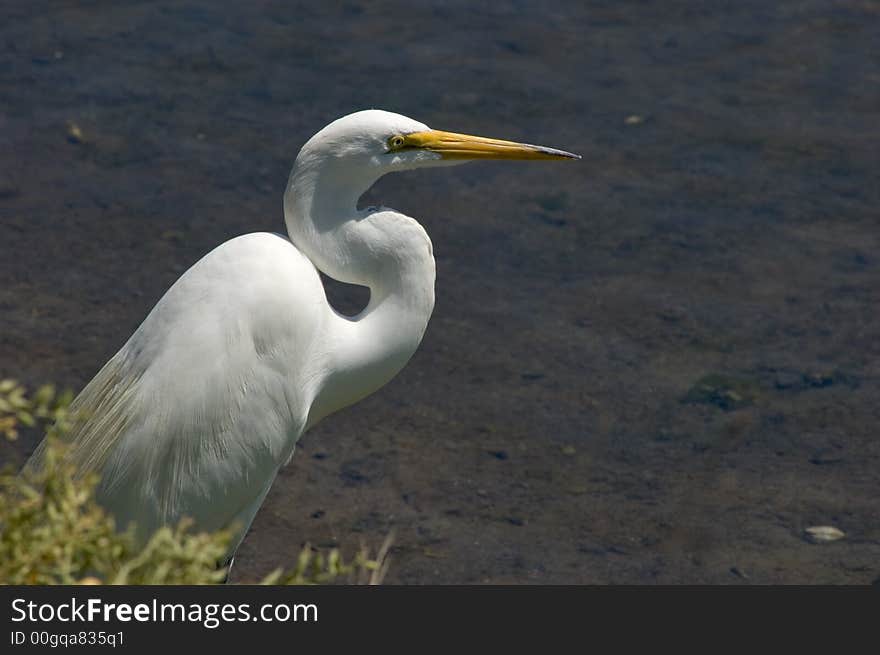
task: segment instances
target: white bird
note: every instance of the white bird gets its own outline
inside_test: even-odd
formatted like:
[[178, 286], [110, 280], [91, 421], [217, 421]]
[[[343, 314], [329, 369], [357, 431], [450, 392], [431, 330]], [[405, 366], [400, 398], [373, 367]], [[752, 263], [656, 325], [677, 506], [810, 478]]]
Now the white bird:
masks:
[[[141, 540], [188, 515], [199, 530], [233, 529], [230, 558], [246, 533], [279, 470], [291, 457], [299, 436], [324, 417], [378, 390], [403, 368], [420, 343], [434, 306], [435, 265], [429, 236], [417, 221], [387, 207], [357, 209], [358, 198], [386, 173], [478, 159], [580, 159], [577, 155], [550, 148], [433, 130], [403, 115], [371, 109], [344, 116], [322, 129], [303, 146], [294, 163], [283, 199], [288, 238], [270, 233], [251, 233], [225, 242], [198, 261], [175, 282], [117, 354], [110, 359], [72, 403], [73, 426], [63, 438], [70, 444], [66, 455], [80, 474], [94, 472], [101, 476], [96, 499], [112, 513], [121, 528], [133, 523]], [[318, 271], [340, 281], [370, 288], [367, 308], [352, 318], [336, 312], [328, 302]], [[29, 460], [25, 470], [40, 467], [46, 440]]]

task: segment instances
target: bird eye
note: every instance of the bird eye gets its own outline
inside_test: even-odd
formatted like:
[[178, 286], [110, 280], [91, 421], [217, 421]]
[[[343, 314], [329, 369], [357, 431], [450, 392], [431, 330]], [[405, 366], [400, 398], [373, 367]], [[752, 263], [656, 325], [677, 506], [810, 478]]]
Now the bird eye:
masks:
[[397, 135], [390, 138], [388, 142], [389, 148], [393, 150], [403, 147], [405, 141], [404, 137], [400, 135]]

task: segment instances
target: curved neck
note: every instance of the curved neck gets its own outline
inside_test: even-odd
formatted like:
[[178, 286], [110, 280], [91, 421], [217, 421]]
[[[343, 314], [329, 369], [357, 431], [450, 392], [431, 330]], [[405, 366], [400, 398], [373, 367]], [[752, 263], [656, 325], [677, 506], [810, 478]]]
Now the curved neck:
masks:
[[417, 221], [391, 210], [369, 212], [356, 210], [357, 199], [375, 182], [376, 177], [331, 165], [315, 166], [302, 165], [298, 157], [290, 178], [284, 199], [285, 220], [291, 241], [325, 274], [343, 282], [368, 286], [371, 300], [361, 313], [353, 317], [343, 316], [328, 306], [326, 365], [327, 374], [313, 403], [308, 422], [309, 427], [325, 416], [363, 398], [387, 383], [402, 369], [419, 345], [434, 305], [435, 266], [430, 239]]

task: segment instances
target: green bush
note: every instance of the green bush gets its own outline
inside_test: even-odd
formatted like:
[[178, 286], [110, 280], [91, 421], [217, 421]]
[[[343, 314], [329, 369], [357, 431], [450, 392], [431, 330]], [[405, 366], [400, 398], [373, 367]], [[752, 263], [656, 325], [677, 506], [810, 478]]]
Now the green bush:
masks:
[[[227, 570], [216, 565], [225, 558], [231, 534], [227, 532], [199, 533], [191, 531], [189, 521], [158, 530], [143, 547], [138, 547], [131, 531], [117, 531], [113, 520], [93, 498], [98, 477], [78, 478], [72, 466], [64, 460], [64, 443], [55, 437], [63, 432], [67, 406], [72, 396], [68, 393], [56, 395], [54, 388], [46, 385], [30, 397], [16, 381], [4, 380], [0, 382], [0, 431], [11, 439], [17, 438], [19, 425], [32, 426], [40, 422], [51, 426], [43, 469], [27, 477], [10, 472], [0, 474], [0, 584], [208, 584], [224, 582]], [[322, 584], [336, 582], [379, 584], [385, 574], [390, 540], [386, 540], [374, 559], [363, 547], [347, 563], [335, 549], [326, 554], [313, 552], [308, 546], [301, 551], [294, 567], [289, 570], [277, 570], [262, 580], [260, 584]]]

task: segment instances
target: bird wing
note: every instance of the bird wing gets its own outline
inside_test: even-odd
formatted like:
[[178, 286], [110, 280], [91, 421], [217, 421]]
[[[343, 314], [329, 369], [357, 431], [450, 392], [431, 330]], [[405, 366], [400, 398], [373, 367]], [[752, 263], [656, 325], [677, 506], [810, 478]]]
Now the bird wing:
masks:
[[[233, 239], [206, 255], [172, 286], [125, 345], [107, 363], [71, 404], [71, 427], [62, 437], [69, 446], [66, 456], [81, 476], [95, 471], [101, 476], [97, 499], [115, 514], [118, 524], [135, 523], [144, 537], [160, 526], [190, 515], [200, 529], [211, 530], [228, 527], [237, 517], [249, 523], [279, 468], [287, 461], [305, 425], [310, 405], [320, 383], [320, 333], [328, 304], [315, 268], [287, 239], [262, 232]], [[39, 446], [26, 467], [39, 468], [44, 456], [45, 442]]]

